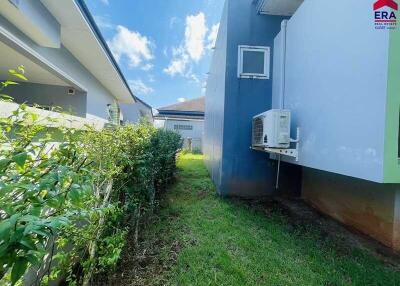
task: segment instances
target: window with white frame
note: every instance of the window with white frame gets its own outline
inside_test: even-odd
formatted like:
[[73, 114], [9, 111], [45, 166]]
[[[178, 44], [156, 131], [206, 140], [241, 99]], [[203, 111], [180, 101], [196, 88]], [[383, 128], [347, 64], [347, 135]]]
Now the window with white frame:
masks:
[[270, 48], [261, 46], [248, 46], [240, 45], [238, 49], [238, 78], [268, 79], [270, 78]]

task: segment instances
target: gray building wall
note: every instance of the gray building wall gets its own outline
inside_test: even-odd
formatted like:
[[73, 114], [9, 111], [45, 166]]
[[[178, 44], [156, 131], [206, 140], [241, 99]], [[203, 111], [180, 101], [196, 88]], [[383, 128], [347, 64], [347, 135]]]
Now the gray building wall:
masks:
[[[256, 4], [245, 0], [227, 0], [216, 49], [207, 85], [206, 104], [206, 159], [214, 181], [220, 194], [224, 196], [261, 196], [271, 194], [274, 190], [276, 174], [275, 162], [267, 160], [266, 154], [261, 153], [250, 150], [252, 116], [272, 108], [272, 76], [269, 80], [246, 79], [237, 78], [238, 50], [238, 45], [263, 46], [269, 46], [273, 55], [273, 40], [280, 30], [281, 21], [286, 18], [277, 16], [268, 17], [257, 14]], [[273, 62], [272, 56], [270, 62], [272, 68]]]
[[139, 101], [134, 104], [121, 104], [120, 106], [123, 117], [124, 122], [131, 123], [138, 123], [142, 117], [148, 117], [152, 122], [153, 120], [153, 116], [151, 108], [142, 103], [142, 102]]
[[29, 105], [37, 104], [42, 106], [59, 107], [64, 111], [77, 116], [86, 117], [87, 103], [87, 97], [85, 92], [79, 91], [75, 91], [75, 95], [69, 95], [68, 92], [69, 87], [49, 85], [28, 83], [21, 83], [20, 85], [16, 85], [11, 88], [7, 89], [7, 94], [14, 98], [15, 103], [26, 103]]

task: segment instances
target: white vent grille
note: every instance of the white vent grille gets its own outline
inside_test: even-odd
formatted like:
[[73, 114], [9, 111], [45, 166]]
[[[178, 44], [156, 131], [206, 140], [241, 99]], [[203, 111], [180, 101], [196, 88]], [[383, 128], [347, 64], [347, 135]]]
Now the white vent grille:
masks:
[[253, 119], [252, 138], [253, 145], [259, 145], [263, 144], [263, 136], [264, 132], [263, 121], [263, 117], [258, 117]]
[[258, 7], [258, 12], [261, 14], [273, 15], [286, 16], [291, 16], [294, 14], [304, 1], [305, 0], [259, 0]]

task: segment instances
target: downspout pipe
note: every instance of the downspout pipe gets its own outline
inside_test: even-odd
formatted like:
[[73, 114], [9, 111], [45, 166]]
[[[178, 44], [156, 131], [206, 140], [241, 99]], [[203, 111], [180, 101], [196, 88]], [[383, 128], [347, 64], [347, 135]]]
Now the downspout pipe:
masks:
[[281, 36], [282, 46], [281, 67], [281, 73], [280, 80], [281, 78], [280, 101], [280, 109], [284, 109], [285, 102], [284, 100], [285, 94], [286, 74], [286, 60], [287, 40], [287, 25], [288, 21], [287, 20], [283, 20], [281, 24]]

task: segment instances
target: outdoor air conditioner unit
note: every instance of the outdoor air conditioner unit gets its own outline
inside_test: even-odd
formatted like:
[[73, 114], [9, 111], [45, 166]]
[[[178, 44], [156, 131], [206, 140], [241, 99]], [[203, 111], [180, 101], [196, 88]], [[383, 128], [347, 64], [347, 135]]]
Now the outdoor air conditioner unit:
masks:
[[253, 147], [276, 148], [284, 149], [285, 148], [289, 148], [291, 140], [290, 137], [290, 132], [291, 114], [289, 110], [273, 109], [253, 117], [252, 132], [252, 143]]

